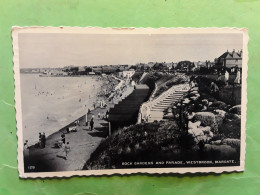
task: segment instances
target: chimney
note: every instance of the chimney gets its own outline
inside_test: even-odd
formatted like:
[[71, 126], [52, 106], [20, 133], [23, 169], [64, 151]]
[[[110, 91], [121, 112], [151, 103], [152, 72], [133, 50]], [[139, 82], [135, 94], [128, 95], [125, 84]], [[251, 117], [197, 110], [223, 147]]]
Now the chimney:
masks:
[[240, 57], [242, 57], [242, 48], [240, 52]]

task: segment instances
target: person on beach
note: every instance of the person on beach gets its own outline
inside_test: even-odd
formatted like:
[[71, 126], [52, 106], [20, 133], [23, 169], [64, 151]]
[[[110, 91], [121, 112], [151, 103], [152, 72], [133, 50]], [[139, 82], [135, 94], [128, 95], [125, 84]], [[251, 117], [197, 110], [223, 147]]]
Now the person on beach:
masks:
[[76, 131], [79, 131], [79, 127], [80, 125], [79, 120], [77, 120], [76, 125]]
[[66, 130], [67, 134], [71, 133], [70, 132], [69, 127], [67, 127]]
[[44, 132], [41, 137], [42, 143], [42, 147], [45, 148], [46, 142], [46, 137]]
[[24, 152], [23, 150], [24, 158], [24, 163], [27, 164], [29, 160], [30, 152], [28, 144], [28, 140], [25, 140], [24, 147]]
[[90, 122], [91, 132], [93, 130], [94, 126], [94, 119], [92, 118]]
[[85, 116], [85, 118], [86, 123], [85, 124], [87, 128], [88, 126], [88, 115], [90, 111], [89, 112], [89, 108]]
[[42, 134], [40, 132], [39, 134], [39, 147], [42, 148], [42, 140], [41, 137], [42, 139]]
[[61, 136], [61, 140], [64, 145], [65, 143], [65, 134], [62, 134]]
[[68, 154], [71, 150], [69, 143], [68, 141], [64, 148], [65, 156], [65, 160], [67, 160]]
[[28, 144], [28, 140], [25, 140], [24, 147], [24, 149], [28, 149], [29, 148]]

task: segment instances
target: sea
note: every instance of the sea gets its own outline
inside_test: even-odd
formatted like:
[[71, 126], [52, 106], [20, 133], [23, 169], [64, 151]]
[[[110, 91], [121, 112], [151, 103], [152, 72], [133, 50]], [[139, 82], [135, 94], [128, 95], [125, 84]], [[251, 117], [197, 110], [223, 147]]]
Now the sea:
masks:
[[29, 145], [35, 144], [38, 140], [39, 133], [44, 132], [48, 136], [59, 130], [70, 123], [76, 120], [80, 117], [86, 114], [87, 110], [92, 108], [93, 104], [96, 100], [96, 96], [102, 87], [104, 81], [99, 79], [95, 76], [67, 77], [41, 77], [37, 74], [25, 74], [21, 73], [21, 96], [23, 135], [23, 141], [28, 140]]

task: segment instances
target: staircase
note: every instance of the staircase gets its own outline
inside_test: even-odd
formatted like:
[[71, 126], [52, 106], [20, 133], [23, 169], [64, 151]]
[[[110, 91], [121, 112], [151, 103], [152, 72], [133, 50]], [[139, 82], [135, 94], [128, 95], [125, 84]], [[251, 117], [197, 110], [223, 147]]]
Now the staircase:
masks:
[[[163, 119], [164, 115], [164, 111], [166, 110], [182, 98], [186, 93], [189, 89], [189, 85], [187, 84], [180, 84], [182, 85], [177, 85], [172, 87], [165, 92], [163, 93], [155, 99], [147, 102], [142, 105], [140, 110], [141, 114], [139, 117], [141, 116], [141, 118], [143, 121], [150, 122], [154, 122], [155, 120], [159, 121]], [[139, 122], [141, 121], [140, 119]]]

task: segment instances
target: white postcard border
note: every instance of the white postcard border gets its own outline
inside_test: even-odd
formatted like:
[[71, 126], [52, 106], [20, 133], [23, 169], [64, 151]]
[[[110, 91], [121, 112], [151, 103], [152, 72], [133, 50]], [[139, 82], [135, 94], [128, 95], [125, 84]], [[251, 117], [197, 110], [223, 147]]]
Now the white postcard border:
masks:
[[[12, 27], [13, 51], [14, 55], [13, 60], [14, 65], [13, 69], [14, 73], [15, 89], [15, 105], [16, 113], [17, 131], [18, 143], [17, 154], [19, 176], [22, 178], [34, 178], [57, 177], [85, 176], [98, 175], [128, 174], [139, 173], [155, 174], [176, 173], [182, 174], [187, 173], [211, 173], [234, 172], [234, 171], [239, 172], [244, 171], [245, 164], [246, 132], [246, 116], [247, 94], [247, 82], [246, 84], [248, 67], [248, 47], [247, 47], [249, 40], [247, 28], [218, 28], [214, 27], [208, 28], [157, 28], [159, 29], [151, 28], [112, 28], [90, 27], [39, 27], [41, 26], [33, 27], [16, 27]], [[20, 77], [19, 62], [19, 57], [18, 34], [21, 33], [67, 33], [100, 34], [189, 34], [193, 33], [197, 34], [218, 33], [243, 33], [243, 45], [242, 78], [241, 123], [241, 138], [240, 161], [240, 166], [216, 167], [205, 167], [175, 168], [145, 168], [117, 169], [95, 170], [70, 171], [56, 172], [48, 172], [26, 173], [24, 171], [23, 148], [22, 120], [21, 99]]]

